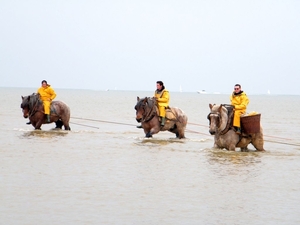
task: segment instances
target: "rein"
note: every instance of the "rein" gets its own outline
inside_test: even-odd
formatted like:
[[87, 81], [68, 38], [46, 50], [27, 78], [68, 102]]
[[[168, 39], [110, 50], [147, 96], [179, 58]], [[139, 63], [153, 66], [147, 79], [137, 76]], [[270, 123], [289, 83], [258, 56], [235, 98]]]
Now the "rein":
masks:
[[29, 105], [28, 109], [29, 107], [29, 118], [33, 116], [37, 111], [38, 113], [37, 107], [38, 109], [39, 98], [36, 98], [35, 102], [33, 104], [32, 110], [30, 106], [32, 105], [30, 103], [27, 105]]
[[[232, 116], [234, 111], [232, 110], [230, 110], [230, 113], [227, 108], [228, 113], [227, 116], [228, 114], [228, 118], [225, 129], [222, 131], [221, 130], [221, 135], [222, 135], [228, 132], [231, 128], [232, 124], [231, 125]], [[222, 104], [222, 107], [225, 107], [225, 109], [227, 105]]]
[[[232, 110], [226, 115], [228, 115], [228, 119], [226, 125], [226, 127], [219, 133], [222, 135], [226, 134], [231, 128], [231, 122], [232, 118], [231, 120], [233, 114], [233, 110]], [[217, 115], [220, 119], [220, 125], [222, 122], [222, 117], [220, 113], [218, 112], [210, 112], [207, 117], [209, 119], [209, 123], [211, 123], [210, 116], [211, 115]], [[221, 106], [226, 108], [225, 106], [227, 105], [222, 104]]]
[[[152, 104], [152, 106], [149, 106], [148, 100], [150, 99], [148, 98], [147, 97], [147, 102], [146, 101], [145, 105], [148, 104], [149, 107], [147, 107], [143, 106], [144, 110], [144, 112], [142, 122], [147, 122], [153, 119], [153, 118], [156, 114], [155, 104]], [[150, 110], [146, 110], [148, 109], [150, 108]]]

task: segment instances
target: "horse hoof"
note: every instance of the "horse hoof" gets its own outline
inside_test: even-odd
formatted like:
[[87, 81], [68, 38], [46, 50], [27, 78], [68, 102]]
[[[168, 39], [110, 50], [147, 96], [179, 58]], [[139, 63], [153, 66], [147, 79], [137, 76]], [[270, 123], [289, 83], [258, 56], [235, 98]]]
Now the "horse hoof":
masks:
[[147, 133], [145, 137], [148, 138], [152, 138], [152, 135], [149, 133]]

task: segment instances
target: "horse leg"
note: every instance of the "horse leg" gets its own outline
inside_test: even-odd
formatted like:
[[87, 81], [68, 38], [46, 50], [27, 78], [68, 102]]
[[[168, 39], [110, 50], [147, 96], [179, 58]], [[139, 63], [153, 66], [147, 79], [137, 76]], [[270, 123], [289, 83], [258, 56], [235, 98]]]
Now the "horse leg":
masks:
[[69, 119], [71, 119], [67, 116], [63, 116], [61, 119], [63, 127], [64, 125], [65, 130], [71, 130], [70, 126], [69, 125]]
[[43, 123], [43, 119], [37, 122], [38, 123], [33, 124], [35, 128], [35, 130], [41, 130], [41, 127]]
[[71, 130], [71, 129], [68, 122], [66, 122], [62, 121], [62, 123], [64, 126], [65, 130]]
[[247, 145], [246, 147], [241, 147], [240, 150], [241, 148], [241, 152], [248, 152], [249, 151]]
[[259, 137], [255, 139], [253, 141], [252, 139], [252, 144], [255, 148], [257, 151], [265, 151], [263, 147], [264, 142], [263, 139], [262, 139]]
[[67, 124], [68, 125], [64, 125], [65, 130], [71, 130], [70, 126]]
[[63, 123], [60, 119], [55, 122], [56, 126], [55, 128], [60, 129], [62, 129]]
[[175, 133], [177, 138], [181, 139], [184, 138], [185, 138], [184, 132], [185, 128], [186, 127], [182, 127], [181, 124], [175, 124], [176, 129], [176, 133]]
[[234, 143], [230, 143], [232, 144], [229, 144], [228, 149], [230, 151], [235, 151], [236, 145]]
[[147, 132], [145, 137], [148, 138], [152, 138], [152, 135], [150, 131], [148, 132]]
[[180, 139], [185, 138], [184, 132], [184, 128], [180, 128], [180, 130], [179, 128], [177, 133], [176, 131], [176, 137]]

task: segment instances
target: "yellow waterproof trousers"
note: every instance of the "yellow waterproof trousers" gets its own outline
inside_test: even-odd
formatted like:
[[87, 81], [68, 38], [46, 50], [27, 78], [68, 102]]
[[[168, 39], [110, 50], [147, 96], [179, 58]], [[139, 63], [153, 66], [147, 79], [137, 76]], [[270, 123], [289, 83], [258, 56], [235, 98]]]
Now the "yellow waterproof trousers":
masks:
[[166, 111], [165, 106], [158, 106], [159, 112], [159, 116], [161, 117], [165, 117], [166, 115]]
[[43, 101], [44, 111], [44, 113], [50, 115], [50, 108], [51, 102], [47, 100], [45, 101]]
[[240, 122], [240, 116], [245, 113], [246, 110], [236, 110], [234, 111], [233, 126], [237, 127], [241, 127]]

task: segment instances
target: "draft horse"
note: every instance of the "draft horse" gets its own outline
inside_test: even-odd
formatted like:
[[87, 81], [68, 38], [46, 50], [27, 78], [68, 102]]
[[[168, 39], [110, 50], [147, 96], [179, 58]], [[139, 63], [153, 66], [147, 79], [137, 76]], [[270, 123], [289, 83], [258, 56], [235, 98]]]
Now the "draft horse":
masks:
[[184, 112], [180, 108], [174, 107], [168, 107], [166, 110], [166, 119], [165, 124], [162, 128], [160, 125], [160, 120], [158, 108], [156, 99], [148, 97], [142, 98], [137, 97], [137, 103], [134, 107], [136, 111], [136, 118], [137, 122], [141, 122], [145, 134], [148, 139], [153, 135], [161, 131], [167, 131], [171, 132], [175, 134], [177, 138], [182, 139], [180, 138], [185, 138], [185, 130], [187, 123], [188, 118]]
[[[31, 95], [25, 96], [21, 96], [22, 100], [21, 106], [24, 118], [29, 118], [30, 121], [33, 127], [37, 130], [41, 129], [42, 124], [44, 124], [48, 123], [45, 115], [44, 112], [43, 102], [40, 99], [40, 98], [39, 94], [34, 93]], [[64, 102], [58, 101], [54, 101], [51, 103], [50, 112], [50, 123], [55, 122], [56, 124], [56, 128], [58, 128], [62, 129], [62, 126], [64, 126], [65, 130], [71, 130], [69, 125], [70, 115], [70, 109]]]
[[238, 147], [243, 151], [248, 151], [247, 145], [251, 143], [257, 151], [265, 151], [263, 146], [264, 144], [263, 134], [263, 130], [260, 125], [260, 131], [257, 133], [244, 133], [243, 131], [241, 135], [236, 133], [233, 127], [233, 106], [224, 104], [219, 105], [215, 105], [209, 104], [210, 112], [207, 117], [209, 121], [209, 131], [211, 135], [214, 135], [214, 148], [224, 148], [231, 151], [235, 151], [235, 148]]

